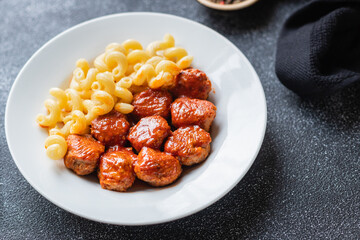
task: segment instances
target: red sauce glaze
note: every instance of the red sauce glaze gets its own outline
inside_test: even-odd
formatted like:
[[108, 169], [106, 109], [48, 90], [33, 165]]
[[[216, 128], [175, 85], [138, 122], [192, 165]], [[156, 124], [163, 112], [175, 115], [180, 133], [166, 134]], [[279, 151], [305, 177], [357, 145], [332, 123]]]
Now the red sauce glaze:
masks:
[[91, 134], [98, 140], [107, 146], [116, 145], [124, 145], [126, 140], [126, 136], [130, 127], [130, 123], [126, 120], [126, 116], [114, 110], [109, 113], [98, 117], [92, 121], [91, 126]]
[[191, 126], [187, 127], [182, 127], [176, 130], [171, 137], [169, 137], [165, 144], [164, 148], [164, 152], [169, 153], [178, 158], [182, 165], [186, 165], [188, 166], [199, 163], [205, 160], [209, 153], [210, 149], [211, 138], [210, 134], [198, 126]]
[[90, 135], [78, 136], [80, 135], [69, 135], [66, 140], [67, 141], [68, 149], [67, 153], [64, 158], [64, 163], [66, 167], [73, 170], [76, 174], [81, 175], [86, 175], [92, 173], [96, 169], [100, 155], [104, 152], [105, 148], [104, 145], [97, 141]]
[[154, 186], [162, 186], [167, 185], [175, 181], [180, 175], [182, 171], [181, 166], [178, 160], [174, 157], [169, 154], [164, 153], [144, 146], [138, 156], [138, 160], [136, 164], [134, 169], [137, 177], [142, 180]]
[[175, 79], [175, 83], [174, 87], [170, 90], [172, 94], [176, 97], [183, 97], [183, 96], [191, 98], [203, 99], [207, 99], [210, 91], [211, 91], [211, 83], [206, 74], [200, 70], [190, 68], [192, 69], [187, 69], [183, 70], [177, 75]]
[[210, 102], [206, 100], [192, 99], [185, 97], [179, 98], [174, 101], [171, 106], [171, 113], [172, 123], [176, 128], [180, 127], [193, 125], [197, 125], [204, 129], [204, 130], [209, 131], [212, 123], [216, 115], [216, 109], [215, 105]]
[[170, 117], [170, 106], [172, 102], [172, 96], [168, 91], [160, 89], [155, 90], [151, 89], [146, 90], [141, 92], [135, 95], [132, 104], [134, 107], [132, 114], [137, 120], [144, 117], [157, 115], [166, 118]]
[[115, 145], [110, 147], [109, 147], [107, 151], [107, 152], [116, 151], [127, 152], [131, 158], [132, 160], [133, 166], [134, 166], [137, 160], [137, 155], [133, 152], [133, 148], [131, 147], [124, 147], [120, 145]]
[[135, 126], [131, 128], [127, 137], [131, 144], [135, 149], [138, 153], [142, 147], [149, 147], [155, 149], [160, 149], [163, 142], [171, 133], [171, 129], [166, 120], [159, 116], [152, 116], [150, 117], [146, 117], [141, 119]]
[[100, 160], [98, 174], [99, 181], [102, 188], [111, 190], [120, 191], [125, 191], [132, 186], [135, 180], [135, 174], [133, 170], [133, 155], [136, 155], [124, 148], [118, 151], [109, 151], [102, 155]]

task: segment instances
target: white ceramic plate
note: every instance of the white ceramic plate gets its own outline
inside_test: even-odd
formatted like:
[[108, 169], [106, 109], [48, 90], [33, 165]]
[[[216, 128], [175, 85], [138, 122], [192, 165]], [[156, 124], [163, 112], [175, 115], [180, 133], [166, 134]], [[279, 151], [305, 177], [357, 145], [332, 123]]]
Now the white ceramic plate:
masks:
[[[246, 173], [254, 161], [262, 143], [266, 125], [266, 104], [263, 90], [257, 74], [245, 56], [228, 40], [214, 31], [198, 23], [182, 18], [169, 15], [152, 13], [125, 13], [98, 18], [78, 25], [60, 34], [48, 42], [33, 55], [20, 72], [12, 87], [7, 104], [5, 122], [7, 141], [15, 163], [28, 182], [43, 196], [58, 206], [77, 215], [93, 220], [106, 223], [128, 225], [136, 225], [162, 223], [190, 215], [203, 209], [218, 200], [233, 188]], [[121, 42], [129, 38], [135, 38], [145, 45], [152, 41], [162, 39], [165, 33], [170, 33], [175, 37], [176, 45], [185, 47], [194, 58], [193, 66], [206, 72], [211, 80], [216, 93], [209, 98], [217, 107], [217, 116], [212, 128], [212, 151], [206, 162], [187, 171], [175, 184], [162, 188], [155, 188], [138, 186], [126, 193], [113, 192], [102, 189], [94, 177], [80, 177], [64, 167], [63, 161], [53, 161], [46, 157], [44, 143], [47, 133], [36, 124], [35, 119], [37, 114], [43, 110], [43, 101], [49, 97], [48, 91], [51, 87], [64, 85], [71, 75], [77, 59], [84, 58], [91, 60], [104, 50], [105, 46], [112, 42]]]

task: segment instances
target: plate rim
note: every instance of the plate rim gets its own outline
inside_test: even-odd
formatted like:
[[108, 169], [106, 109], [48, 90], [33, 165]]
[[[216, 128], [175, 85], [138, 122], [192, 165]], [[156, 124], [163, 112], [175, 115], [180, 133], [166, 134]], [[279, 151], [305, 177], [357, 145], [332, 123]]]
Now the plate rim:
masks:
[[[175, 15], [166, 13], [152, 12], [144, 12], [140, 11], [138, 12], [128, 12], [111, 14], [90, 19], [75, 25], [57, 34], [39, 48], [25, 63], [17, 75], [11, 87], [6, 103], [4, 122], [6, 141], [12, 158], [21, 174], [30, 185], [41, 195], [50, 202], [60, 208], [77, 216], [97, 222], [116, 225], [133, 226], [138, 226], [151, 225], [170, 222], [192, 215], [201, 211], [210, 206], [222, 198], [227, 194], [242, 180], [253, 164], [262, 146], [265, 135], [267, 124], [267, 106], [265, 93], [259, 77], [253, 66], [248, 59], [235, 44], [221, 34], [207, 26], [196, 21]], [[14, 156], [14, 152], [13, 148], [9, 142], [9, 129], [8, 125], [9, 119], [9, 104], [13, 97], [14, 92], [21, 76], [31, 61], [39, 55], [42, 50], [63, 35], [67, 34], [69, 32], [86, 25], [106, 19], [121, 16], [133, 16], [138, 15], [156, 16], [172, 18], [194, 24], [211, 32], [217, 35], [226, 42], [239, 54], [240, 54], [252, 73], [256, 78], [258, 84], [261, 90], [262, 102], [265, 110], [263, 114], [263, 122], [260, 140], [252, 158], [245, 167], [243, 172], [237, 178], [226, 190], [210, 201], [191, 211], [185, 212], [185, 213], [155, 221], [151, 221], [144, 223], [131, 223], [107, 220], [100, 220], [95, 217], [85, 215], [65, 206], [60, 202], [48, 196], [45, 192], [41, 191], [26, 173]]]

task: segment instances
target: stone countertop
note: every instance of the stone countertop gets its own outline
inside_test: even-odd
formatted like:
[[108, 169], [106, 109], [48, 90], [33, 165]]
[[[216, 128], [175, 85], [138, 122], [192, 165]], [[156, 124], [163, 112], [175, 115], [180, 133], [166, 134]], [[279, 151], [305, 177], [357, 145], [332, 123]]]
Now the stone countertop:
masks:
[[[98, 0], [90, 1], [0, 0], [0, 60], [1, 146], [0, 150], [1, 160], [0, 174], [1, 210], [0, 239], [169, 239], [173, 238], [186, 239], [191, 238], [198, 239], [360, 239], [360, 84], [354, 85], [331, 96], [318, 99], [302, 99], [284, 87], [278, 80], [274, 71], [274, 62], [277, 36], [285, 19], [297, 8], [309, 1], [281, 0], [261, 0], [250, 8], [234, 12], [220, 12], [203, 7], [194, 0], [170, 1], [152, 0], [132, 1]], [[72, 26], [90, 19], [110, 14], [133, 11], [147, 11], [173, 14], [197, 21], [219, 32], [235, 44], [248, 58], [257, 72], [263, 85], [268, 104], [268, 125], [263, 145], [253, 166], [239, 184], [223, 198], [203, 211], [176, 221], [158, 225], [131, 227], [102, 224], [81, 218], [59, 208], [44, 198], [29, 185], [18, 170], [8, 150], [4, 128], [4, 116], [7, 97], [13, 82], [21, 68], [36, 50], [53, 37]]]

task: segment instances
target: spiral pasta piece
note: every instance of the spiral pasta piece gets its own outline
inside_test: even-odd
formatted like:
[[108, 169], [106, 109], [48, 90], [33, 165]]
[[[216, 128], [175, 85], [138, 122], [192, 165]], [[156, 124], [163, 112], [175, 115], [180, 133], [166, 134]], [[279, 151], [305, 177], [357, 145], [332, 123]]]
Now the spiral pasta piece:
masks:
[[86, 131], [87, 127], [86, 120], [85, 116], [83, 112], [78, 110], [76, 110], [72, 112], [72, 120], [74, 121], [70, 128], [70, 134], [84, 134]]
[[126, 103], [119, 102], [121, 103], [119, 103], [115, 104], [115, 110], [123, 114], [128, 114], [132, 112], [134, 108], [135, 107], [130, 104]]
[[47, 99], [44, 103], [45, 106], [49, 113], [48, 115], [39, 114], [36, 119], [36, 120], [40, 126], [46, 127], [50, 127], [56, 125], [56, 124], [60, 119], [60, 112], [61, 110], [58, 103], [51, 99]]
[[96, 91], [99, 90], [105, 91], [111, 94], [112, 95], [114, 95], [115, 87], [114, 78], [112, 74], [108, 72], [103, 72], [105, 73], [98, 73], [96, 76], [96, 82], [93, 83], [91, 87], [92, 89]]
[[140, 67], [140, 68], [136, 73], [132, 81], [133, 83], [134, 84], [140, 86], [138, 85], [143, 85], [146, 80], [151, 80], [156, 74], [155, 70], [153, 66], [149, 64], [145, 64]]
[[105, 49], [106, 53], [108, 51], [115, 51], [123, 53], [125, 56], [127, 53], [127, 51], [121, 44], [117, 43], [111, 43], [107, 45]]
[[133, 98], [133, 94], [126, 88], [118, 86], [116, 86], [115, 92], [115, 96], [117, 96], [122, 102], [127, 103], [131, 103]]
[[183, 48], [177, 47], [172, 47], [165, 50], [164, 51], [164, 56], [170, 60], [176, 62], [176, 64], [180, 69], [184, 69], [190, 67], [191, 63], [192, 63], [193, 57], [188, 55], [187, 51]]
[[79, 81], [86, 78], [87, 73], [90, 67], [89, 68], [89, 63], [84, 59], [79, 59], [76, 63], [76, 67], [74, 71], [73, 70], [73, 75], [72, 79], [70, 83], [70, 88], [77, 89], [75, 90], [80, 90]]
[[56, 127], [49, 129], [49, 135], [57, 135], [61, 136], [65, 138], [70, 134], [70, 129], [74, 122], [71, 118], [69, 121], [68, 121], [61, 127], [56, 126]]
[[110, 71], [110, 69], [106, 63], [105, 62], [105, 53], [102, 54], [95, 58], [94, 63], [95, 68], [100, 72]]
[[122, 78], [118, 83], [117, 81], [116, 86], [123, 87], [123, 88], [127, 88], [127, 89], [131, 87], [132, 83], [132, 78], [130, 77], [126, 77]]
[[97, 72], [98, 73], [97, 69], [93, 68], [90, 68], [87, 73], [85, 78], [77, 80], [78, 82], [79, 90], [90, 90], [91, 86], [91, 84], [95, 81], [96, 77]]
[[126, 51], [128, 53], [135, 50], [142, 50], [143, 48], [141, 44], [141, 43], [136, 40], [132, 39], [129, 39], [125, 41], [122, 44], [123, 47]]
[[126, 75], [130, 75], [133, 71], [134, 73], [134, 66], [139, 63], [145, 63], [150, 57], [148, 53], [146, 51], [142, 50], [133, 50], [127, 55], [128, 67], [127, 72], [126, 70]]
[[67, 96], [68, 99], [67, 110], [70, 111], [78, 110], [83, 111], [83, 108], [82, 99], [79, 94], [76, 90], [72, 89], [68, 88], [70, 89], [66, 89], [65, 92]]
[[45, 143], [46, 153], [49, 158], [55, 160], [62, 159], [65, 155], [67, 151], [67, 144], [65, 138], [61, 136], [57, 135], [51, 135], [46, 139]]
[[111, 71], [115, 79], [119, 79], [124, 76], [128, 66], [127, 58], [126, 57], [123, 53], [116, 51], [107, 51], [105, 54], [104, 59], [106, 63]]
[[150, 64], [151, 65], [155, 68], [158, 64], [159, 63], [163, 60], [164, 60], [166, 59], [162, 56], [154, 56], [152, 57], [146, 61], [146, 64]]
[[59, 105], [60, 110], [62, 109], [66, 109], [67, 107], [68, 101], [67, 96], [64, 90], [63, 90], [59, 88], [51, 88], [49, 91], [51, 95], [57, 99], [58, 107]]
[[91, 123], [97, 116], [94, 112], [91, 111], [94, 106], [95, 108], [95, 103], [93, 101], [89, 100], [84, 100], [83, 103], [85, 110], [85, 117], [87, 125], [90, 125]]
[[155, 69], [156, 73], [158, 74], [162, 72], [167, 72], [174, 76], [178, 74], [181, 70], [174, 62], [167, 60], [161, 60], [157, 65]]
[[114, 98], [109, 93], [99, 90], [101, 91], [96, 91], [92, 94], [91, 99], [94, 103], [95, 104], [91, 109], [92, 112], [96, 115], [103, 115], [110, 112], [113, 109], [114, 105]]
[[174, 47], [175, 43], [174, 37], [172, 35], [168, 34], [167, 33], [164, 37], [163, 41], [157, 41], [153, 42], [148, 45], [147, 50], [148, 53], [151, 57], [157, 55], [157, 52], [161, 50], [163, 50], [167, 48]]
[[171, 85], [173, 81], [173, 76], [168, 72], [164, 72], [162, 71], [153, 78], [149, 80], [148, 81], [148, 85], [149, 87], [154, 89], [159, 88], [165, 85]]

